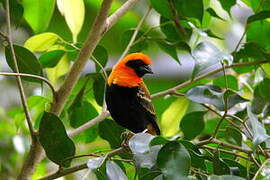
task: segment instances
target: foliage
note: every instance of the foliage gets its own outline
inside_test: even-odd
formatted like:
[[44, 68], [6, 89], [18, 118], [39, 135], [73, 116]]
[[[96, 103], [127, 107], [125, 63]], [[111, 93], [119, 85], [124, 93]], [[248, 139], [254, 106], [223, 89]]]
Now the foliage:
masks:
[[[16, 57], [19, 72], [28, 74], [28, 77], [23, 77], [23, 83], [41, 87], [44, 92], [41, 96], [29, 96], [26, 103], [33, 119], [35, 135], [30, 134], [24, 121], [27, 117], [22, 106], [5, 111], [0, 107], [0, 179], [5, 179], [9, 176], [16, 176], [20, 173], [11, 168], [21, 169], [16, 161], [22, 162], [22, 151], [18, 150], [18, 143], [29, 142], [27, 138], [37, 136], [46, 153], [46, 160], [40, 162], [32, 178], [41, 178], [48, 173], [48, 164], [56, 163], [60, 168], [54, 168], [55, 174], [59, 177], [87, 168], [92, 170], [91, 178], [100, 179], [117, 179], [172, 180], [182, 179], [215, 180], [269, 179], [269, 152], [270, 76], [269, 72], [270, 48], [269, 38], [270, 30], [270, 2], [262, 0], [241, 0], [242, 5], [254, 13], [247, 17], [243, 33], [231, 52], [226, 51], [220, 44], [224, 44], [227, 38], [217, 26], [225, 23], [227, 27], [233, 21], [234, 16], [231, 9], [241, 1], [231, 0], [152, 0], [148, 1], [160, 22], [157, 27], [145, 23], [145, 27], [138, 23], [137, 27], [123, 26], [114, 34], [105, 34], [108, 29], [102, 29], [100, 37], [94, 37], [96, 41], [103, 36], [109, 39], [119, 38], [116, 42], [104, 40], [97, 44], [90, 44], [94, 47], [90, 57], [95, 72], [83, 75], [78, 80], [74, 80], [74, 87], [63, 103], [63, 110], [59, 113], [55, 113], [53, 108], [58, 102], [62, 92], [67, 91], [61, 88], [78, 66], [74, 66], [78, 61], [80, 56], [86, 54], [88, 39], [86, 38], [90, 25], [94, 26], [94, 18], [101, 1], [94, 2], [89, 0], [21, 0], [11, 0], [9, 4], [12, 23], [18, 27], [31, 30], [31, 36], [21, 45], [11, 44], [8, 36], [1, 32], [0, 37], [8, 43], [3, 43], [6, 62], [13, 72], [17, 72], [13, 57]], [[188, 80], [179, 84], [180, 76], [175, 80], [147, 80], [152, 96], [162, 134], [156, 137], [145, 133], [139, 133], [129, 137], [124, 128], [115, 123], [108, 115], [104, 101], [107, 74], [110, 70], [107, 66], [112, 50], [116, 45], [123, 51], [152, 53], [156, 48], [168, 56], [166, 60], [176, 62], [176, 66], [181, 66], [188, 55], [195, 65]], [[118, 7], [122, 5], [122, 1], [115, 1], [111, 11], [112, 15]], [[51, 85], [50, 89], [43, 87], [44, 78]], [[0, 3], [6, 13], [6, 1], [1, 0]], [[134, 22], [133, 15], [125, 23]], [[55, 21], [61, 25], [54, 27]], [[93, 10], [89, 17], [89, 8]], [[84, 159], [78, 157], [88, 157], [88, 161]], [[60, 87], [59, 91], [54, 90]]]

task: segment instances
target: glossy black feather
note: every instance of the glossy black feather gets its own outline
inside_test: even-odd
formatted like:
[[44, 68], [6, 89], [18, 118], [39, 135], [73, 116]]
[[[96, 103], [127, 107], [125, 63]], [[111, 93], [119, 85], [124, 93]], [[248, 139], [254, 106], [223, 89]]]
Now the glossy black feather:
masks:
[[127, 87], [122, 87], [114, 84], [110, 86], [107, 86], [106, 95], [106, 99], [107, 107], [113, 119], [122, 126], [130, 130], [135, 133], [141, 132], [147, 129], [147, 125], [151, 124], [158, 135], [161, 133], [156, 122], [156, 118], [152, 104], [148, 101], [148, 97], [143, 94], [141, 87], [135, 87], [131, 88]]

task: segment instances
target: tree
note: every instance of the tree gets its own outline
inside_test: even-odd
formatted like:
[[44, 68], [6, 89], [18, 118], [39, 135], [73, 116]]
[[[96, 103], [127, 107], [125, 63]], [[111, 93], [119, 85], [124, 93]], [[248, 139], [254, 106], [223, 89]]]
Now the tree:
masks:
[[[136, 134], [127, 142], [122, 138], [125, 130], [112, 121], [103, 99], [108, 69], [105, 68], [108, 58], [107, 48], [101, 40], [115, 23], [136, 4], [138, 0], [126, 0], [117, 10], [111, 12], [112, 0], [104, 0], [97, 4], [99, 11], [85, 21], [85, 5], [89, 1], [75, 0], [58, 1], [50, 0], [35, 1], [31, 0], [1, 0], [5, 12], [6, 32], [0, 32], [0, 36], [4, 43], [6, 62], [14, 72], [0, 72], [0, 76], [15, 76], [23, 107], [2, 113], [4, 117], [13, 119], [31, 139], [31, 145], [27, 156], [19, 173], [18, 179], [30, 179], [34, 174], [34, 178], [51, 179], [68, 175], [87, 168], [94, 172], [93, 178], [102, 179], [127, 179], [127, 177], [137, 179], [226, 179], [230, 180], [241, 179], [267, 179], [269, 164], [269, 140], [268, 129], [270, 96], [269, 64], [270, 5], [268, 1], [260, 0], [214, 0], [177, 0], [152, 0], [148, 3], [143, 2], [148, 8], [134, 29], [125, 28], [122, 37], [123, 50], [120, 59], [128, 53], [143, 51], [155, 44], [165, 53], [178, 63], [182, 63], [183, 54], [189, 55], [195, 63], [190, 79], [172, 87], [160, 87], [161, 80], [158, 81], [159, 87], [149, 89], [157, 92], [151, 95], [158, 112], [162, 135], [156, 137], [143, 133]], [[213, 27], [214, 22], [232, 23], [231, 8], [238, 5], [244, 6], [254, 12], [246, 20], [244, 31], [232, 51], [228, 53], [217, 46], [217, 42], [224, 43], [224, 38], [220, 32]], [[25, 42], [23, 46], [14, 44], [12, 34], [13, 25], [31, 28], [33, 34]], [[54, 20], [60, 17], [58, 10], [66, 21], [65, 29], [69, 28], [73, 38], [63, 38], [52, 25]], [[24, 83], [30, 83], [44, 88], [44, 95], [26, 97]], [[80, 149], [81, 144], [85, 145], [90, 142], [97, 142], [99, 138], [107, 141], [112, 150], [92, 146], [91, 152]], [[160, 20], [158, 26], [143, 26], [151, 11], [157, 12]], [[89, 58], [95, 63], [96, 72], [81, 75]], [[58, 165], [48, 174], [38, 172], [37, 167], [44, 167], [51, 162]], [[5, 127], [13, 126], [12, 122], [2, 121], [3, 132]], [[84, 24], [85, 37], [80, 37], [80, 32]], [[8, 132], [8, 137], [16, 136], [16, 131]], [[0, 163], [8, 162], [3, 155]], [[86, 156], [88, 160], [78, 159]], [[8, 164], [2, 168], [7, 171]], [[221, 11], [216, 4], [222, 5]], [[22, 123], [25, 118], [27, 127]], [[216, 64], [212, 70], [208, 68]], [[19, 159], [18, 153], [15, 158]]]

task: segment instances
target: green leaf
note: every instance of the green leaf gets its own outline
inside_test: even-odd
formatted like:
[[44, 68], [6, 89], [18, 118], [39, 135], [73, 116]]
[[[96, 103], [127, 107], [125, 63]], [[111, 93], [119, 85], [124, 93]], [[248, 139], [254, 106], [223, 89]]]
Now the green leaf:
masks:
[[224, 77], [225, 76], [221, 76], [213, 80], [213, 85], [218, 86], [224, 88], [226, 88], [225, 77], [226, 77], [228, 83], [228, 87], [227, 88], [237, 91], [239, 90], [238, 87], [238, 83], [236, 77], [231, 75], [227, 75]]
[[24, 47], [25, 47], [31, 51], [34, 52], [41, 52], [46, 51], [56, 43], [60, 38], [57, 34], [47, 32], [49, 33], [44, 33], [33, 36], [26, 40]]
[[[180, 124], [180, 128], [184, 134], [184, 138], [188, 140], [192, 140], [193, 139], [203, 131], [205, 124], [204, 126], [204, 121], [203, 117], [205, 113], [206, 112], [199, 111], [195, 112], [192, 112], [185, 115], [182, 119]], [[196, 124], [196, 126], [193, 125]]]
[[121, 139], [120, 137], [123, 132], [125, 132], [125, 129], [117, 124], [117, 123], [112, 120], [106, 119], [105, 120], [99, 123], [99, 127], [98, 128], [100, 137], [106, 140], [110, 143], [111, 148], [117, 148], [121, 146]]
[[76, 43], [77, 41], [77, 37], [82, 27], [84, 20], [85, 12], [84, 1], [82, 0], [58, 0], [57, 3], [58, 8], [61, 13], [65, 18], [67, 24], [72, 33], [73, 37], [73, 43]]
[[219, 176], [213, 175], [209, 177], [208, 180], [244, 180], [246, 179], [237, 176], [229, 175], [225, 175]]
[[161, 170], [163, 174], [163, 176], [167, 179], [187, 179], [191, 163], [191, 159], [189, 154], [185, 147], [178, 142], [174, 141], [173, 141], [164, 145], [161, 149], [158, 154], [157, 161], [157, 165]]
[[270, 18], [270, 11], [262, 11], [260, 12], [255, 14], [251, 16], [247, 19], [247, 24], [249, 24], [256, 21], [263, 20], [269, 18]]
[[195, 18], [202, 22], [204, 8], [203, 7], [203, 0], [174, 0], [174, 4], [179, 14], [186, 17]]
[[[40, 76], [42, 72], [42, 69], [40, 64], [34, 54], [27, 49], [21, 46], [15, 45], [13, 45], [16, 56], [17, 64], [18, 64], [19, 72], [24, 73], [26, 73]], [[15, 72], [15, 69], [11, 51], [10, 47], [6, 46], [8, 47], [5, 47], [5, 56], [8, 64], [11, 69]], [[30, 81], [35, 82], [39, 82], [41, 81], [34, 78], [25, 77], [24, 79]]]
[[250, 122], [252, 131], [253, 133], [253, 147], [254, 149], [260, 144], [270, 138], [266, 131], [265, 127], [261, 124], [257, 118], [251, 111], [250, 105], [248, 105], [247, 109], [247, 113], [249, 118], [248, 121]]
[[[136, 44], [135, 42], [131, 47], [129, 51], [129, 53], [138, 52], [140, 52], [146, 49], [147, 49], [148, 45], [148, 44], [145, 39], [146, 38], [141, 35], [145, 34], [141, 31], [139, 31], [135, 39]], [[134, 29], [130, 29], [126, 31], [122, 34], [121, 41], [123, 49], [125, 49], [128, 45], [130, 41], [131, 37], [132, 37], [135, 30]]]
[[224, 40], [225, 39], [218, 36], [210, 30], [209, 29], [205, 31], [204, 32], [210, 37], [215, 38], [220, 40]]
[[[93, 55], [98, 61], [102, 66], [102, 67], [106, 67], [105, 66], [108, 60], [108, 53], [106, 49], [102, 46], [98, 45], [95, 49], [93, 53]], [[99, 72], [101, 68], [100, 67], [97, 63], [95, 66], [96, 68], [96, 72]]]
[[71, 127], [76, 128], [89, 121], [98, 115], [98, 113], [94, 106], [88, 102], [87, 101], [83, 101], [81, 105], [82, 106], [71, 106], [73, 107], [69, 109], [70, 123]]
[[227, 108], [229, 109], [235, 105], [239, 103], [241, 103], [247, 101], [247, 100], [243, 98], [236, 93], [230, 90], [223, 92], [222, 91], [219, 87], [211, 85], [206, 85], [202, 86], [197, 86], [191, 89], [186, 93], [186, 97], [195, 102], [202, 104], [209, 104], [213, 105], [221, 111], [224, 111], [225, 105], [224, 100], [225, 95], [227, 99]]
[[211, 16], [219, 19], [223, 21], [225, 20], [218, 15], [217, 14], [214, 9], [210, 8], [207, 8], [206, 10]]
[[100, 74], [99, 76], [95, 77], [94, 80], [93, 88], [94, 92], [94, 96], [98, 105], [102, 106], [103, 104], [104, 97], [105, 87], [105, 83], [106, 83], [104, 79]]
[[182, 145], [186, 146], [185, 147], [188, 151], [190, 155], [191, 159], [191, 166], [197, 168], [199, 168], [203, 170], [206, 170], [205, 159], [208, 160], [212, 161], [212, 158], [208, 156], [204, 155], [203, 156], [200, 150], [199, 150], [197, 146], [186, 140], [181, 140], [179, 141]]
[[168, 140], [163, 137], [159, 136], [157, 136], [153, 138], [149, 144], [150, 146], [161, 145], [162, 145], [168, 142]]
[[166, 18], [162, 16], [160, 16], [160, 28], [162, 32], [167, 38], [168, 41], [172, 42], [176, 42], [180, 40], [181, 38], [181, 37], [178, 30], [176, 29], [175, 24], [171, 20]]
[[234, 143], [235, 143], [240, 146], [242, 146], [242, 135], [238, 130], [233, 127], [226, 127], [226, 136], [230, 139], [232, 138]]
[[200, 72], [208, 68], [213, 65], [219, 64], [219, 63], [224, 61], [225, 60], [229, 61], [229, 64], [232, 63], [233, 59], [231, 55], [227, 53], [221, 51], [213, 44], [207, 41], [206, 41], [199, 43], [196, 47], [192, 52], [192, 57], [193, 57], [195, 61], [195, 66], [192, 75], [192, 79]]
[[189, 104], [189, 100], [181, 97], [182, 98], [179, 98], [170, 104], [170, 105], [163, 113], [161, 117], [160, 125], [163, 136], [172, 136], [176, 134], [179, 130], [179, 124], [182, 118], [185, 114]]
[[157, 43], [158, 45], [161, 49], [162, 50], [169, 55], [175, 60], [176, 60], [176, 62], [180, 64], [180, 61], [177, 54], [176, 47], [173, 45], [171, 45], [167, 43], [164, 41], [158, 41]]
[[269, 91], [270, 87], [270, 79], [266, 78], [258, 84], [255, 88], [255, 93], [254, 95], [262, 98], [263, 99], [269, 102], [270, 104], [270, 95]]
[[213, 163], [214, 174], [219, 175], [231, 174], [230, 173], [230, 169], [228, 165], [221, 159], [219, 157], [219, 152], [215, 152], [214, 156]]
[[154, 9], [161, 15], [169, 19], [173, 18], [172, 17], [172, 11], [170, 7], [169, 2], [166, 0], [167, 1], [161, 0], [151, 0], [151, 4]]
[[51, 113], [45, 112], [42, 118], [40, 123], [39, 134], [39, 138], [40, 142], [44, 149], [48, 158], [52, 161], [61, 166], [65, 167], [69, 167], [71, 163], [71, 160], [69, 160], [63, 161], [66, 159], [75, 155], [75, 146], [73, 142], [68, 136], [66, 132], [65, 128], [62, 122], [58, 117]]
[[237, 174], [233, 174], [235, 175], [242, 176], [240, 177], [247, 178], [247, 167], [245, 167], [236, 161], [235, 160], [227, 159], [223, 159], [224, 162], [231, 168], [235, 168], [237, 169], [237, 173], [236, 171]]
[[220, 3], [223, 9], [228, 12], [229, 15], [230, 13], [231, 7], [236, 4], [236, 0], [219, 0]]
[[[22, 21], [23, 13], [24, 13], [24, 9], [20, 1], [16, 0], [9, 0], [9, 6], [11, 21], [16, 24], [17, 27]], [[4, 0], [3, 1], [2, 3], [1, 0], [0, 0], [0, 4], [1, 3], [3, 4], [3, 8], [6, 8], [6, 1]]]
[[55, 51], [50, 51], [41, 55], [39, 58], [39, 62], [40, 62], [43, 68], [54, 67], [56, 66], [65, 53], [65, 51], [61, 50], [53, 50]]
[[24, 8], [24, 17], [27, 22], [31, 27], [35, 33], [37, 33], [44, 32], [47, 28], [49, 24], [54, 11], [55, 1], [56, 0], [38, 0], [40, 1], [34, 0], [23, 0], [22, 3], [22, 4]]
[[256, 21], [252, 23], [248, 29], [247, 34], [247, 42], [254, 42], [260, 45], [260, 46], [266, 48], [264, 49], [269, 49], [270, 41], [269, 37], [270, 31], [270, 22], [266, 20], [262, 20], [264, 21]]

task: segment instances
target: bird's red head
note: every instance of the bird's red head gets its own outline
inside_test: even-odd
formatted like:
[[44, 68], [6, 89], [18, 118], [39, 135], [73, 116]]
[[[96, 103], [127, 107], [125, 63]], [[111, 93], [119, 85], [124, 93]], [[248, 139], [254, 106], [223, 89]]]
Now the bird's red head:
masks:
[[142, 81], [142, 77], [147, 73], [153, 73], [150, 68], [149, 66], [152, 62], [150, 58], [142, 53], [133, 53], [128, 55], [117, 63], [113, 68], [113, 69], [108, 79], [108, 84], [110, 85], [114, 84], [125, 87], [134, 87], [139, 86]]

